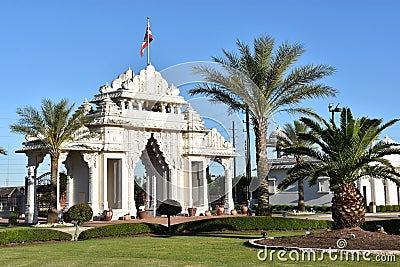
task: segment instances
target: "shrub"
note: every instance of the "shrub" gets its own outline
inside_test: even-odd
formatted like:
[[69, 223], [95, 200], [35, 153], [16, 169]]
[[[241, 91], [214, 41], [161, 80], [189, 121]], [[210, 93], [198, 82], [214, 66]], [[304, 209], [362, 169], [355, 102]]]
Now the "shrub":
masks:
[[327, 212], [329, 207], [330, 206], [321, 206], [320, 209], [321, 212]]
[[73, 221], [74, 221], [79, 225], [90, 220], [93, 216], [93, 212], [91, 208], [88, 204], [78, 204], [69, 208], [67, 215], [68, 220]]
[[137, 223], [122, 223], [120, 224], [113, 224], [100, 227], [91, 228], [80, 233], [78, 240], [84, 240], [92, 238], [112, 237], [129, 236], [141, 234], [155, 233], [156, 234], [165, 232], [165, 227], [157, 224]]
[[258, 206], [260, 205], [256, 204], [253, 204], [252, 207], [253, 212], [254, 211], [258, 210]]
[[64, 240], [70, 240], [73, 238], [70, 234], [59, 231], [48, 229], [37, 229], [33, 228], [27, 229], [21, 229], [15, 228], [15, 229], [3, 231], [0, 231], [0, 245], [6, 245], [12, 243], [36, 242], [43, 241], [50, 241], [55, 240], [59, 241]]
[[377, 225], [380, 225], [385, 229], [383, 230], [389, 234], [393, 234], [400, 235], [400, 220], [396, 219], [392, 219], [393, 220], [368, 221], [366, 222], [361, 226], [364, 230], [371, 231], [376, 231], [377, 229]]
[[263, 216], [248, 216], [246, 217], [229, 217], [217, 219], [203, 220], [188, 222], [173, 226], [177, 232], [181, 232], [185, 231], [198, 232], [223, 231], [226, 230], [234, 231], [257, 230], [299, 230], [312, 228], [316, 229], [331, 228], [333, 222], [325, 220], [308, 220], [300, 219], [282, 218]]
[[381, 206], [376, 206], [376, 210], [377, 212], [381, 212]]
[[398, 205], [394, 205], [394, 211], [396, 212], [400, 211], [400, 206]]
[[289, 205], [284, 205], [283, 210], [286, 211], [291, 211], [291, 209]]
[[386, 212], [386, 206], [382, 205], [380, 205], [380, 211], [382, 212]]
[[168, 229], [170, 233], [171, 231], [170, 216], [173, 216], [179, 214], [182, 210], [181, 204], [177, 201], [171, 199], [167, 199], [160, 204], [157, 210], [159, 214], [163, 215], [167, 215], [168, 219]]
[[389, 212], [393, 212], [394, 211], [394, 207], [391, 205], [387, 205], [389, 206], [386, 206], [387, 211]]
[[181, 204], [177, 201], [169, 199], [167, 199], [160, 204], [157, 210], [159, 214], [171, 216], [179, 214], [182, 210]]
[[10, 216], [8, 220], [8, 224], [9, 226], [13, 226], [17, 225], [17, 220], [19, 217], [19, 208], [17, 207], [15, 207], [13, 211], [10, 212]]

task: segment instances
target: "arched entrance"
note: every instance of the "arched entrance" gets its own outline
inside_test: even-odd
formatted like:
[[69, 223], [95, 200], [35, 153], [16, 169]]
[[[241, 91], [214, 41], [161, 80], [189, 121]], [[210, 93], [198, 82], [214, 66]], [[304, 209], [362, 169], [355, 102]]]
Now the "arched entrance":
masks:
[[144, 150], [143, 150], [140, 158], [145, 168], [146, 174], [146, 189], [145, 187], [146, 195], [146, 209], [149, 210], [151, 215], [156, 216], [156, 210], [158, 206], [158, 202], [167, 199], [172, 198], [171, 177], [169, 166], [167, 163], [158, 143], [153, 134], [152, 134], [148, 141]]

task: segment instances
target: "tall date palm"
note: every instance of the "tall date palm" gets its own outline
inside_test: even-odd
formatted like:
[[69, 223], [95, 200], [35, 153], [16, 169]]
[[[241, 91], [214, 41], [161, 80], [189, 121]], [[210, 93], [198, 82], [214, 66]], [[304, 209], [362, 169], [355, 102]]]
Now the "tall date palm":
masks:
[[332, 217], [339, 228], [347, 228], [359, 226], [365, 221], [365, 201], [355, 184], [358, 179], [367, 176], [378, 178], [386, 178], [400, 185], [400, 174], [385, 156], [396, 154], [400, 154], [400, 148], [398, 144], [390, 144], [383, 142], [377, 142], [379, 135], [386, 129], [400, 120], [396, 118], [382, 125], [382, 119], [372, 119], [365, 117], [358, 119], [354, 118], [349, 108], [345, 108], [341, 113], [341, 119], [338, 127], [332, 120], [328, 121], [322, 120], [323, 125], [308, 118], [299, 119], [312, 130], [299, 136], [304, 140], [316, 144], [316, 146], [295, 146], [282, 149], [287, 153], [308, 156], [317, 160], [307, 161], [296, 165], [288, 172], [287, 181], [281, 186], [282, 188], [303, 177], [307, 176], [311, 185], [315, 184], [319, 176], [329, 176], [331, 190], [335, 193], [332, 199]]
[[304, 46], [285, 42], [275, 48], [275, 40], [269, 36], [261, 36], [254, 39], [253, 49], [247, 44], [240, 41], [236, 42], [239, 54], [233, 53], [223, 50], [224, 57], [213, 57], [214, 62], [218, 63], [216, 67], [203, 65], [195, 68], [195, 73], [202, 75], [207, 82], [190, 90], [190, 95], [199, 94], [208, 96], [213, 100], [225, 103], [234, 111], [247, 111], [251, 117], [256, 139], [257, 181], [259, 185], [259, 215], [270, 215], [269, 202], [268, 182], [266, 178], [268, 173], [267, 144], [267, 132], [268, 120], [275, 114], [282, 112], [313, 114], [311, 109], [299, 107], [300, 103], [304, 100], [312, 98], [337, 96], [337, 90], [316, 81], [334, 73], [334, 68], [326, 65], [315, 65], [293, 66], [305, 51]]
[[[78, 109], [74, 112], [74, 104], [69, 104], [68, 99], [63, 99], [59, 102], [55, 103], [48, 99], [43, 99], [40, 111], [33, 107], [18, 108], [17, 113], [20, 117], [17, 123], [10, 126], [12, 132], [23, 134], [37, 139], [41, 144], [46, 152], [50, 155], [51, 165], [51, 204], [49, 212], [49, 219], [54, 221], [54, 214], [57, 214], [57, 199], [56, 199], [59, 158], [63, 148], [63, 144], [74, 139], [85, 124], [91, 120], [86, 115], [87, 111], [83, 108]], [[86, 134], [77, 135], [83, 138]]]

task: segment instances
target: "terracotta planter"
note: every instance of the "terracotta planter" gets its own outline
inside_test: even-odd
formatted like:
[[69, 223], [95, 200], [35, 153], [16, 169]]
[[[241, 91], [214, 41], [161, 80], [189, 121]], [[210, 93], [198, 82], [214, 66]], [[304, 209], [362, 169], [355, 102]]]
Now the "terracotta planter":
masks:
[[190, 217], [192, 217], [196, 215], [197, 209], [198, 208], [188, 208], [188, 213]]
[[231, 215], [237, 215], [237, 213], [236, 209], [232, 209], [231, 211]]
[[[205, 212], [205, 216], [211, 216], [211, 212], [208, 210], [206, 211]], [[399, 214], [399, 216], [400, 216], [400, 215]]]
[[144, 219], [148, 218], [148, 211], [144, 210], [146, 211], [139, 211], [138, 214], [139, 219]]
[[105, 210], [104, 213], [104, 217], [105, 221], [111, 221], [113, 214], [113, 213], [112, 209], [108, 210]]
[[246, 205], [242, 205], [241, 210], [242, 210], [242, 214], [245, 215], [247, 215], [247, 212], [248, 210]]
[[224, 207], [222, 206], [217, 207], [217, 208], [216, 212], [217, 210], [217, 215], [222, 215], [224, 212]]

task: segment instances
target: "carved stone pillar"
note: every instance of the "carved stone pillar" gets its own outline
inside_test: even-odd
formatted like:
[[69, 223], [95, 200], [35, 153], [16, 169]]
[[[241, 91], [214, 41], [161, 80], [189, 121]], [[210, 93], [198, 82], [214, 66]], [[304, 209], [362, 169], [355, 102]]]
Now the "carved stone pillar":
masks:
[[26, 196], [25, 220], [25, 223], [31, 224], [32, 223], [36, 223], [37, 219], [37, 217], [35, 222], [34, 216], [35, 212], [35, 168], [37, 167], [32, 165], [27, 167], [28, 169], [28, 176], [26, 177], [27, 181]]
[[83, 153], [82, 152], [84, 161], [88, 164], [88, 191], [89, 189], [88, 196], [88, 203], [92, 208], [94, 216], [98, 215], [99, 213], [99, 194], [98, 189], [99, 185], [97, 161], [98, 161], [98, 153]]
[[152, 191], [153, 197], [152, 195], [153, 202], [152, 200], [153, 217], [157, 216], [156, 215], [157, 203], [157, 184], [156, 175], [153, 175], [152, 178]]
[[66, 193], [66, 209], [68, 209], [72, 206], [74, 205], [73, 198], [73, 180], [71, 176], [72, 175], [67, 175]]
[[234, 207], [233, 197], [232, 190], [232, 171], [231, 169], [232, 165], [232, 161], [229, 157], [228, 159], [222, 159], [221, 162], [225, 169], [225, 194], [224, 213], [226, 214], [230, 214], [230, 211], [235, 208]]
[[[57, 171], [58, 175], [57, 180], [57, 190], [56, 194], [57, 200], [57, 211], [59, 211], [61, 210], [60, 199], [60, 194], [59, 171]], [[61, 153], [59, 157], [59, 162], [58, 166], [60, 166], [66, 161], [68, 154], [69, 153]]]

